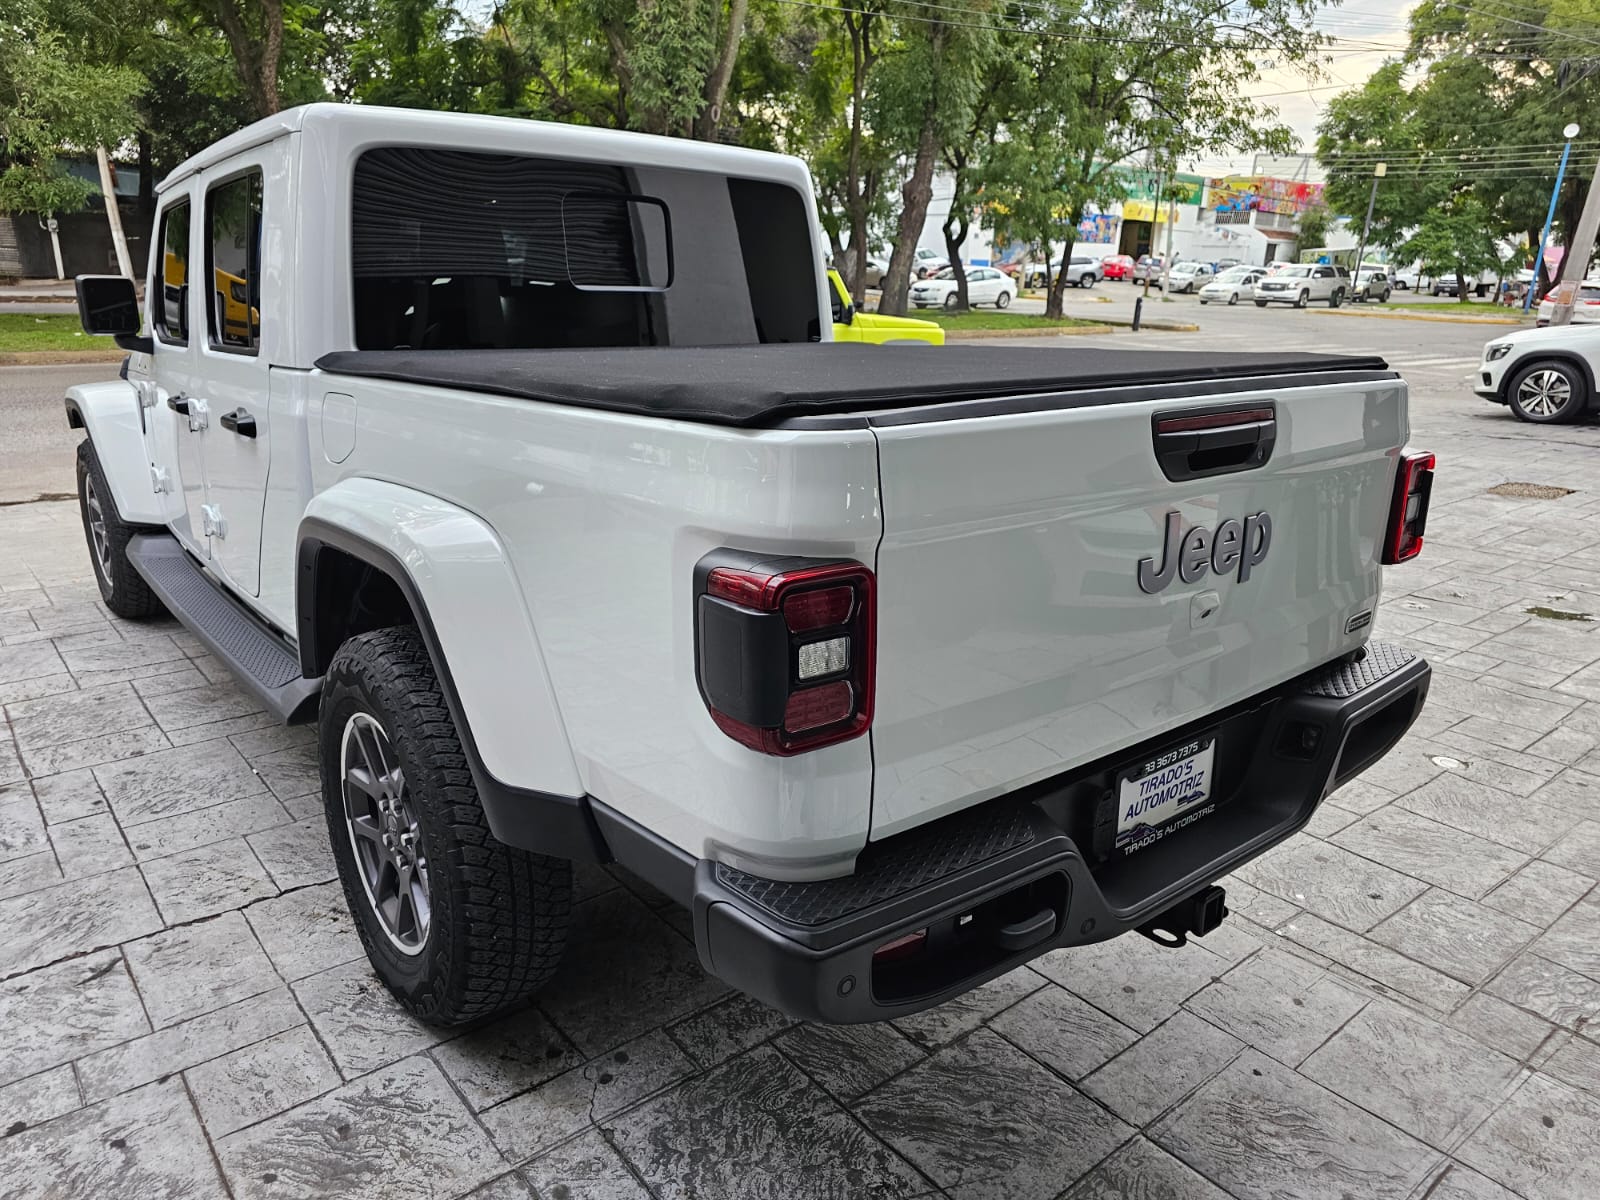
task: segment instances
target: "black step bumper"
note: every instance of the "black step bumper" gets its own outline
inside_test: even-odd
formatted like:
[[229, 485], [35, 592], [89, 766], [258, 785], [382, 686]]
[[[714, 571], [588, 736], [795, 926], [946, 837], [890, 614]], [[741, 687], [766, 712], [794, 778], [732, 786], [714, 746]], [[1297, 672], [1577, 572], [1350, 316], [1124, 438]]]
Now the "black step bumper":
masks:
[[[1100, 941], [1139, 928], [1303, 827], [1329, 792], [1381, 758], [1409, 728], [1425, 700], [1431, 671], [1420, 655], [1375, 642], [1358, 663], [1330, 665], [1199, 724], [1033, 788], [867, 848], [850, 877], [810, 883], [773, 882], [710, 860], [695, 864], [691, 899], [696, 943], [704, 967], [734, 986], [795, 1016], [833, 1023], [876, 1021], [931, 1007], [1055, 948]], [[1209, 733], [1219, 739], [1212, 799], [1203, 814], [1131, 851], [1114, 846], [1116, 777], [1127, 766], [1182, 743], [1187, 735]], [[900, 939], [910, 939], [899, 954], [874, 952]]]

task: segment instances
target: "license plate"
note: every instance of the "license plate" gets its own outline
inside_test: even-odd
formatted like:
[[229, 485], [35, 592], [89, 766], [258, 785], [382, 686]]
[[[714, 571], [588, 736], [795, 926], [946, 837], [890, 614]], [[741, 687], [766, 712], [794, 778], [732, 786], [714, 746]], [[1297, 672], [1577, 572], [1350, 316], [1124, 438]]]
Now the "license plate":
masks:
[[1116, 846], [1127, 854], [1142, 848], [1211, 812], [1210, 800], [1215, 743], [1214, 737], [1208, 736], [1180, 746], [1149, 761], [1122, 776], [1119, 785], [1119, 804]]

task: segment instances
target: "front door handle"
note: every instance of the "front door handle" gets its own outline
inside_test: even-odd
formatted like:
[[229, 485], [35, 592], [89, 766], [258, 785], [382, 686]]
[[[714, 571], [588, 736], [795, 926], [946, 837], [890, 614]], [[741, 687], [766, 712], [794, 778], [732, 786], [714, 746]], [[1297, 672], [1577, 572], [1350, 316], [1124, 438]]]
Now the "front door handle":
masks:
[[182, 396], [177, 396], [169, 395], [166, 400], [167, 406], [173, 411], [181, 415], [188, 415], [190, 410], [188, 399]]
[[257, 434], [255, 417], [242, 408], [232, 412], [224, 414], [218, 419], [222, 427], [244, 437], [255, 438]]

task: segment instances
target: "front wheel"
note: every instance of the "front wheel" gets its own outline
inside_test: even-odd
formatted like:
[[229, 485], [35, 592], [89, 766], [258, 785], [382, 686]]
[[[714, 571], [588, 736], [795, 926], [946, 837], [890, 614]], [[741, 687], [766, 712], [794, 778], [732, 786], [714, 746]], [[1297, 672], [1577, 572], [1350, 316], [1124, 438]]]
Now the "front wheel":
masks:
[[1085, 274], [1080, 281], [1080, 287], [1087, 289], [1092, 289], [1095, 285], [1096, 281], [1096, 276], [1092, 274]]
[[480, 1019], [527, 997], [554, 974], [566, 942], [571, 904], [571, 863], [505, 846], [489, 829], [461, 743], [426, 647], [415, 627], [403, 626], [363, 634], [343, 644], [324, 678], [319, 717], [321, 779], [326, 819], [343, 890], [370, 964], [405, 1009], [431, 1024], [453, 1026]]
[[1260, 299], [1256, 299], [1254, 302], [1255, 306], [1259, 308], [1266, 308], [1268, 304], [1268, 301]]
[[1298, 295], [1295, 302], [1295, 307], [1301, 309], [1307, 308], [1309, 301], [1309, 291], [1302, 290]]
[[1516, 418], [1533, 423], [1550, 424], [1569, 423], [1577, 419], [1587, 405], [1588, 391], [1586, 379], [1578, 368], [1564, 361], [1545, 360], [1532, 363], [1522, 369], [1511, 379], [1506, 392], [1509, 405]]
[[1329, 299], [1329, 308], [1336, 309], [1340, 307], [1344, 298], [1343, 292], [1339, 290], [1335, 290], [1331, 295]]
[[1235, 292], [1230, 295], [1228, 302], [1228, 306], [1236, 306], [1239, 300], [1239, 294]]
[[955, 311], [958, 305], [959, 298], [957, 293], [951, 292], [944, 297], [943, 304], [944, 309], [948, 311]]
[[995, 302], [997, 309], [1004, 309], [1010, 304], [1011, 296], [1008, 291], [1003, 290], [998, 293]]
[[164, 607], [126, 557], [127, 543], [141, 528], [122, 520], [92, 443], [87, 438], [78, 445], [76, 468], [81, 517], [91, 555], [91, 564], [103, 602], [110, 611], [119, 617], [137, 619], [164, 614]]

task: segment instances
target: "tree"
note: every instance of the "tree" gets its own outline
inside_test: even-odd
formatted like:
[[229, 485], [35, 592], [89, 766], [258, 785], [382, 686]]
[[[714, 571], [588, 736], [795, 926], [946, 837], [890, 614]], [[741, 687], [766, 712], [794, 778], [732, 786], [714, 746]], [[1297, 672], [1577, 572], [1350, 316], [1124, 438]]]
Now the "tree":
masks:
[[[1317, 0], [1253, 0], [1242, 14], [1226, 0], [1147, 0], [1134, 6], [1118, 0], [1079, 0], [1074, 6], [1019, 5], [1009, 14], [1026, 57], [1029, 94], [1005, 127], [985, 181], [986, 194], [995, 198], [996, 228], [1016, 240], [1037, 241], [1049, 262], [1052, 243], [1063, 241], [1062, 261], [1069, 259], [1078, 225], [1091, 206], [1102, 206], [1126, 194], [1121, 168], [1137, 159], [1155, 158], [1170, 165], [1180, 158], [1229, 149], [1287, 150], [1292, 139], [1270, 108], [1241, 98], [1260, 73], [1259, 60], [1269, 53], [1282, 64], [1310, 64], [1321, 39], [1311, 26]], [[1066, 271], [1051, 281], [1047, 314], [1060, 316]]]
[[85, 61], [76, 46], [57, 26], [43, 0], [0, 0], [0, 212], [47, 214], [80, 210], [99, 192], [93, 184], [70, 174], [61, 160], [63, 152], [91, 156], [99, 145], [116, 145], [133, 133], [138, 123], [134, 104], [146, 82], [135, 70]]
[[1426, 273], [1436, 276], [1453, 274], [1457, 279], [1459, 301], [1466, 304], [1469, 294], [1465, 279], [1487, 270], [1499, 270], [1501, 263], [1486, 208], [1468, 188], [1440, 194], [1438, 188], [1414, 235], [1401, 248], [1402, 253], [1421, 262]]

